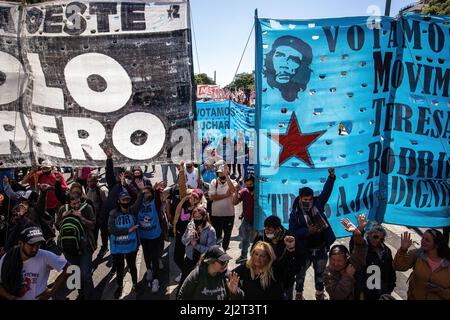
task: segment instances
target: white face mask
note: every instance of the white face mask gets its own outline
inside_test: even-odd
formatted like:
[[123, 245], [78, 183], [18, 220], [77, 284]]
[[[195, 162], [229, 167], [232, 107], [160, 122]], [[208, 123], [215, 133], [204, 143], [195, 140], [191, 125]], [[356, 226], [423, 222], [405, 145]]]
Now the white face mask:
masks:
[[275, 237], [275, 234], [265, 234], [266, 237], [271, 240], [272, 239]]

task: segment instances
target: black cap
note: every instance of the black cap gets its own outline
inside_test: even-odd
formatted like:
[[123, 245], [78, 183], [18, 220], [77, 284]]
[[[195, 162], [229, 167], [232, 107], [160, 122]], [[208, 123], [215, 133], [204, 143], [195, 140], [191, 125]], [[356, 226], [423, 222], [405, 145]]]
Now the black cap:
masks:
[[230, 256], [217, 245], [211, 247], [206, 251], [205, 256], [205, 260], [218, 260], [224, 262], [228, 261], [232, 259], [232, 257]]
[[29, 227], [25, 229], [20, 233], [20, 240], [28, 244], [35, 244], [39, 242], [45, 242], [42, 231], [39, 227]]

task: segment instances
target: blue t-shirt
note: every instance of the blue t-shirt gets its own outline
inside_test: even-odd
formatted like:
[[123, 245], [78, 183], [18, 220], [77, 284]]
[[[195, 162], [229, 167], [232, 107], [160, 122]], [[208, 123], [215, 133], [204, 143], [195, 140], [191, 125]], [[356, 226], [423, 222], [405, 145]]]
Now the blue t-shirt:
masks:
[[[138, 243], [137, 232], [135, 231], [129, 234], [120, 236], [110, 235], [110, 244], [111, 254], [127, 254], [132, 252], [137, 251]], [[130, 214], [122, 214], [116, 217], [115, 223], [116, 227], [122, 229], [128, 229], [135, 225], [136, 225], [134, 216]]]
[[138, 216], [138, 220], [139, 227], [138, 229], [140, 239], [155, 239], [161, 236], [161, 229], [158, 212], [157, 212], [154, 199], [149, 204], [143, 203], [139, 211]]
[[211, 181], [217, 178], [215, 170], [210, 171], [212, 170], [205, 169], [205, 167], [203, 164], [200, 169], [201, 171], [200, 170], [202, 177], [203, 181], [209, 184], [211, 183]]

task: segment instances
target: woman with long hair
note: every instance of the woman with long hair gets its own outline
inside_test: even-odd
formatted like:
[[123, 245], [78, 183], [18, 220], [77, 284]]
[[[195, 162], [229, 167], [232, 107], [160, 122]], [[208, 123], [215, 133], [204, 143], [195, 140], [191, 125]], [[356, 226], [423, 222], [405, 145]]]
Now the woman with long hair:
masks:
[[283, 288], [282, 275], [286, 266], [288, 265], [287, 260], [293, 256], [295, 248], [295, 241], [291, 241], [287, 246], [283, 257], [278, 261], [272, 247], [268, 242], [260, 241], [252, 248], [249, 260], [245, 264], [238, 266], [234, 271], [240, 276], [240, 287], [244, 293], [244, 300], [283, 300]]
[[423, 235], [421, 242], [421, 247], [417, 249], [408, 250], [412, 244], [410, 233], [406, 232], [401, 236], [401, 246], [394, 258], [394, 269], [398, 271], [406, 271], [412, 268], [413, 269], [409, 279], [408, 300], [450, 300], [450, 249], [442, 233], [435, 229], [428, 229]]

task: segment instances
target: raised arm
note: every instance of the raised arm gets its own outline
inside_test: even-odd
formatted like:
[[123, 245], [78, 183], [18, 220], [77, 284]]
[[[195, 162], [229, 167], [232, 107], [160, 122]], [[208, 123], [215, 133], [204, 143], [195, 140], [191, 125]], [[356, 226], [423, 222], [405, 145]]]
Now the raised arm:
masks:
[[324, 205], [328, 202], [329, 198], [331, 195], [336, 178], [335, 173], [335, 169], [333, 168], [329, 168], [329, 175], [325, 183], [323, 190], [317, 199], [322, 205]]

